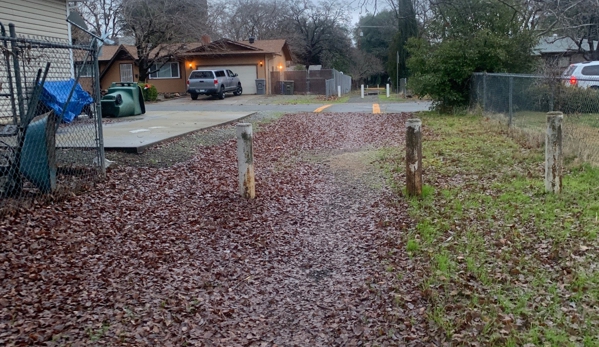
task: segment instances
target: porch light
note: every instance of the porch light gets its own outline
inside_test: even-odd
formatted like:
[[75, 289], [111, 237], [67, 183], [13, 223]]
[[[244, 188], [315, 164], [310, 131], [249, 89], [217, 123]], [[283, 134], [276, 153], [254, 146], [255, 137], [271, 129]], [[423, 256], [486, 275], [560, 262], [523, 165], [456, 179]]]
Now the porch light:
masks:
[[259, 64], [260, 67], [264, 66], [263, 65], [263, 61], [260, 61]]
[[190, 61], [189, 66], [189, 68], [192, 68], [192, 63]]
[[278, 69], [279, 67], [279, 70], [282, 70], [282, 65], [279, 65]]

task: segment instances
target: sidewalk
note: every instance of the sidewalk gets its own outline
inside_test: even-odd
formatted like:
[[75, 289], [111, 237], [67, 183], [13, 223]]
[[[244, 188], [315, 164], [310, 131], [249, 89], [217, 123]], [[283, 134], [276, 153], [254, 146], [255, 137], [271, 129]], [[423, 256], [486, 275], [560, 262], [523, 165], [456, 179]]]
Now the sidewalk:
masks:
[[121, 121], [103, 125], [104, 148], [108, 150], [120, 150], [128, 152], [141, 153], [148, 147], [172, 138], [178, 137], [191, 132], [237, 121], [250, 115], [255, 112], [221, 112], [199, 111], [149, 111], [144, 115]]

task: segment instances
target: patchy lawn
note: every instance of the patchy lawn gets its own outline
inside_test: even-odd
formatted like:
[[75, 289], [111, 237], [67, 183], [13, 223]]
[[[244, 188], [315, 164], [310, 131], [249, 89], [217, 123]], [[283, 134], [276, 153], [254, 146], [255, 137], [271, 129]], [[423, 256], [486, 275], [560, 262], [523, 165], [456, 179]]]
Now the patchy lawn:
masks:
[[[481, 117], [444, 117], [429, 115], [424, 118], [424, 154], [425, 180], [424, 199], [410, 201], [409, 214], [418, 223], [404, 235], [404, 244], [416, 266], [427, 270], [422, 287], [424, 296], [429, 300], [428, 318], [451, 345], [505, 346], [599, 346], [599, 271], [598, 267], [599, 197], [597, 193], [599, 170], [586, 165], [574, 165], [570, 159], [565, 173], [563, 194], [559, 195], [545, 194], [543, 182], [543, 148], [524, 148], [508, 138], [497, 123]], [[385, 153], [388, 174], [396, 182], [401, 182], [403, 173], [402, 152], [391, 150]]]

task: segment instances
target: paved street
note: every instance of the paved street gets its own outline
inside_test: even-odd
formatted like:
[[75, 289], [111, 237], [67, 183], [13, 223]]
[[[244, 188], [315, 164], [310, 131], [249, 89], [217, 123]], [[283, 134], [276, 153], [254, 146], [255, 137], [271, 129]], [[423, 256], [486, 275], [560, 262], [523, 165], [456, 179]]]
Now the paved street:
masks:
[[[278, 104], [282, 102], [294, 102], [293, 97], [273, 96], [244, 95], [237, 97], [228, 97], [222, 100], [205, 97], [194, 101], [189, 98], [179, 98], [146, 105], [147, 113], [143, 115], [133, 117], [121, 118], [114, 122], [104, 124], [103, 129], [104, 147], [108, 149], [119, 150], [141, 153], [148, 147], [165, 140], [199, 130], [233, 122], [244, 118], [256, 112], [271, 112], [294, 113], [316, 112], [331, 113], [335, 112], [386, 113], [414, 112], [428, 110], [431, 102], [421, 101], [394, 103], [379, 102], [378, 96], [367, 96], [363, 99], [354, 97], [348, 103], [328, 104], [324, 101], [320, 103], [302, 104]], [[68, 131], [64, 130], [65, 134], [58, 134], [59, 144], [63, 136], [68, 136]]]
[[[312, 112], [324, 106], [330, 105], [322, 110], [322, 112], [373, 112], [373, 105], [379, 104], [381, 113], [415, 112], [428, 110], [431, 104], [429, 101], [414, 100], [414, 101], [394, 103], [380, 102], [377, 96], [367, 96], [361, 101], [359, 97], [350, 99], [351, 102], [335, 104], [324, 101], [307, 104], [276, 104], [272, 101], [279, 103], [285, 102], [284, 96], [274, 96], [244, 95], [237, 97], [228, 95], [224, 100], [213, 99], [209, 97], [201, 97], [195, 101], [188, 98], [182, 98], [169, 100], [153, 104], [147, 104], [147, 109], [151, 111], [200, 111], [243, 112], [276, 111], [287, 113], [308, 112]], [[289, 98], [289, 103], [295, 102], [293, 98]]]

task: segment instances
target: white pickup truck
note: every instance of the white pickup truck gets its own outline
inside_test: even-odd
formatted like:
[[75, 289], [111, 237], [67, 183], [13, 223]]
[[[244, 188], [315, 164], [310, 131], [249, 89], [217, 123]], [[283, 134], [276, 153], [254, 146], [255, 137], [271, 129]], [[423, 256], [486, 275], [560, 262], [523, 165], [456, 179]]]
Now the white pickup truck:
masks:
[[225, 99], [225, 93], [231, 92], [235, 95], [241, 95], [243, 90], [237, 74], [227, 69], [220, 69], [218, 70], [195, 70], [191, 72], [188, 80], [187, 81], [187, 91], [190, 95], [192, 100], [196, 100], [199, 95], [207, 95], [216, 96], [221, 99]]

